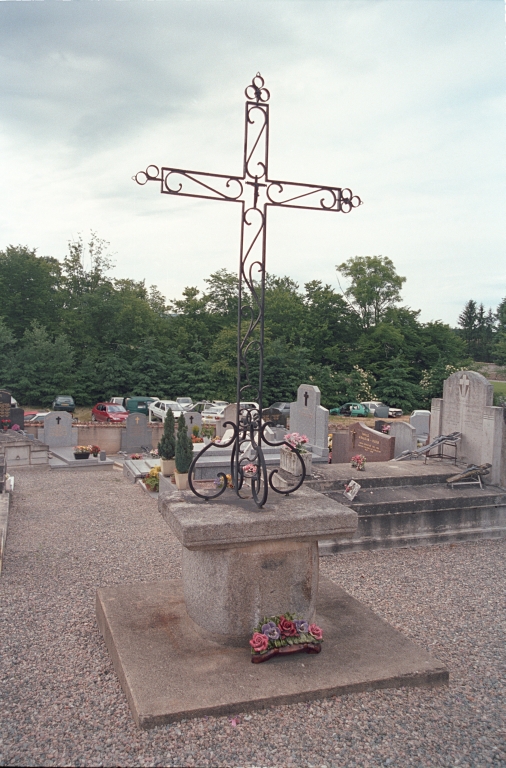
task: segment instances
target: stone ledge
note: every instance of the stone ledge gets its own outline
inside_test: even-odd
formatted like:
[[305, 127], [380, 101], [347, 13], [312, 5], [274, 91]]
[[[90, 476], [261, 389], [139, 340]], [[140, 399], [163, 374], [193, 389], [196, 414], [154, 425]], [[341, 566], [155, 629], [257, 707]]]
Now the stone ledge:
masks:
[[283, 540], [292, 541], [315, 541], [319, 539], [351, 537], [357, 528], [357, 513], [345, 506], [304, 486], [291, 496], [282, 496], [272, 492], [263, 510], [257, 510], [252, 499], [240, 500], [232, 491], [228, 491], [217, 501], [201, 501], [187, 491], [177, 496], [167, 496], [159, 498], [159, 511], [184, 547], [188, 549], [220, 549], [250, 545], [256, 542]]
[[316, 619], [324, 631], [323, 651], [317, 656], [298, 655], [287, 658], [275, 658], [264, 664], [252, 665], [248, 647], [230, 648], [202, 638], [185, 611], [181, 581], [177, 580], [109, 587], [97, 591], [96, 609], [98, 623], [137, 725], [143, 728], [150, 728], [190, 717], [217, 716], [374, 689], [422, 686], [431, 687], [447, 684], [449, 673], [440, 662], [418, 647], [331, 581], [324, 579], [321, 583]]

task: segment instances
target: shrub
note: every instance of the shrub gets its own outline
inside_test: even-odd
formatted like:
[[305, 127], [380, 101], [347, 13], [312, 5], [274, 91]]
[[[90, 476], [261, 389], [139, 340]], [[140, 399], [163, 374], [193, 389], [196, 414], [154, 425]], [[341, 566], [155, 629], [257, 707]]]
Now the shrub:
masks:
[[188, 473], [193, 457], [193, 446], [192, 442], [189, 438], [184, 414], [181, 414], [178, 420], [178, 428], [175, 453], [175, 458], [176, 470], [181, 474]]
[[166, 415], [162, 437], [158, 445], [158, 455], [164, 460], [169, 460], [174, 459], [176, 449], [174, 416], [172, 410], [169, 408]]

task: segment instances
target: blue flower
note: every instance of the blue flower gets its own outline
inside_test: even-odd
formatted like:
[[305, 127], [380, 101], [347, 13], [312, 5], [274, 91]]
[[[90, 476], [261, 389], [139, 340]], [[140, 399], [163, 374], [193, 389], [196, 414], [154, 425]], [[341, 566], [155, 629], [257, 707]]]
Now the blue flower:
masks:
[[274, 622], [270, 621], [262, 626], [262, 634], [266, 635], [270, 640], [274, 640], [279, 639], [280, 635], [280, 631]]
[[304, 620], [295, 620], [295, 624], [296, 628], [299, 633], [307, 633], [309, 628], [308, 622]]

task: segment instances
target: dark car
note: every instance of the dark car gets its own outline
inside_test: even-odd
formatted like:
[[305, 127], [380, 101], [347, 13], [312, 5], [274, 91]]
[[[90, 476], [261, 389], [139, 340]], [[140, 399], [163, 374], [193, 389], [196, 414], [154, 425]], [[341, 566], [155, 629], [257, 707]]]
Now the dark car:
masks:
[[284, 402], [277, 402], [270, 405], [268, 410], [273, 409], [277, 409], [283, 416], [288, 417], [290, 416], [290, 403]]
[[93, 407], [91, 415], [91, 420], [97, 422], [122, 423], [128, 418], [129, 412], [121, 405], [107, 402], [105, 403], [98, 403]]
[[58, 395], [55, 399], [52, 405], [53, 411], [65, 411], [71, 413], [73, 413], [75, 409], [75, 403], [72, 397], [64, 395]]

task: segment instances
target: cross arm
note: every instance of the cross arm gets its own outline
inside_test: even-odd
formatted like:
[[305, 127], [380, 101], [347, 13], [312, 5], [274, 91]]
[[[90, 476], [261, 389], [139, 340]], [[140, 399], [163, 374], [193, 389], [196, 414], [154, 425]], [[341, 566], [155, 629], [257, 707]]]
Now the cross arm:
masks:
[[179, 196], [186, 196], [239, 202], [243, 192], [243, 179], [236, 176], [217, 174], [166, 167], [158, 167], [151, 164], [146, 170], [138, 172], [133, 178], [138, 184], [143, 185], [150, 181], [159, 181], [161, 194], [169, 194]]
[[360, 197], [354, 195], [350, 189], [282, 181], [268, 180], [266, 190], [267, 204], [278, 206], [349, 213], [353, 209], [362, 204]]

